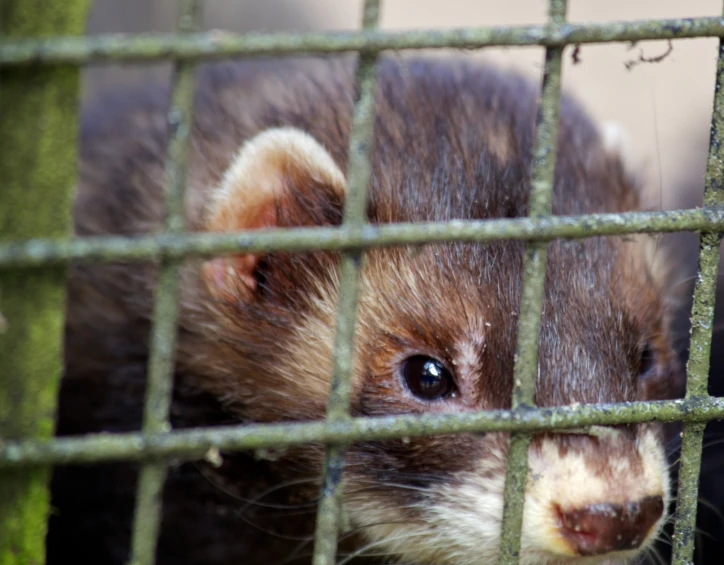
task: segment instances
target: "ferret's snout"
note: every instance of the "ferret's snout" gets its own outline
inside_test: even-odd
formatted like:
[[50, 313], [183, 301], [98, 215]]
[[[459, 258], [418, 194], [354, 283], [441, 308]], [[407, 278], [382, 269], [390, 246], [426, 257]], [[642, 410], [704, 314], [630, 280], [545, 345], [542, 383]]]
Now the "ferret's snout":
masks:
[[632, 557], [647, 548], [659, 534], [669, 502], [670, 481], [665, 453], [655, 428], [641, 427], [631, 429], [628, 433], [600, 434], [595, 437], [555, 435], [544, 439], [529, 451], [530, 478], [527, 490], [524, 522], [528, 527], [526, 544], [531, 548], [556, 557], [583, 558], [584, 562], [606, 559], [610, 554], [621, 553]]
[[560, 522], [559, 527], [561, 535], [570, 545], [573, 552], [581, 556], [595, 556], [617, 551], [626, 551], [636, 549], [641, 545], [664, 512], [664, 502], [661, 496], [647, 496], [639, 500], [628, 502], [624, 505], [604, 503], [588, 505], [580, 508], [568, 509], [556, 508]]

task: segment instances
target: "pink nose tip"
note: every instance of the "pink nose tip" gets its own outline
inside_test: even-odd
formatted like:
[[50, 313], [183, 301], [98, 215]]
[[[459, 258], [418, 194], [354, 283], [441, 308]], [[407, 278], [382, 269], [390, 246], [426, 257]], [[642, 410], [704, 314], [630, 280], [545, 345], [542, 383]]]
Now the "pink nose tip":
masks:
[[616, 551], [623, 551], [636, 549], [642, 544], [650, 530], [663, 514], [664, 506], [662, 496], [648, 496], [637, 501], [629, 502], [624, 505], [602, 503], [569, 510], [558, 509], [560, 521], [559, 530], [579, 556], [594, 556]]

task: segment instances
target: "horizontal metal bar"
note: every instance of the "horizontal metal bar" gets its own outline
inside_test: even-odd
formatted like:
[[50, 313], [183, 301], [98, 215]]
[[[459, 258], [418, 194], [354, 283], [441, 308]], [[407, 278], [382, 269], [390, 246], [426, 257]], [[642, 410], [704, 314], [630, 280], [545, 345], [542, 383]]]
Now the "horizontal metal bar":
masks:
[[243, 252], [268, 252], [277, 251], [300, 252], [311, 250], [343, 250], [411, 244], [436, 243], [452, 241], [487, 242], [505, 240], [524, 240], [577, 239], [594, 236], [683, 231], [710, 232], [724, 232], [724, 207], [656, 212], [636, 212], [617, 214], [596, 214], [539, 218], [525, 218], [429, 223], [372, 225], [351, 229], [337, 227], [264, 230], [219, 234], [199, 233], [130, 237], [96, 237], [71, 240], [30, 240], [0, 243], [0, 268], [23, 268], [73, 262], [101, 262], [179, 258], [185, 256], [205, 257]]
[[595, 404], [570, 407], [489, 411], [442, 415], [409, 415], [369, 418], [359, 418], [335, 422], [319, 422], [212, 427], [143, 435], [139, 433], [94, 434], [80, 437], [63, 437], [48, 441], [0, 441], [0, 468], [34, 465], [53, 465], [110, 461], [141, 461], [161, 458], [200, 459], [212, 449], [226, 451], [281, 447], [317, 442], [328, 444], [457, 433], [480, 433], [484, 432], [560, 430], [600, 425], [653, 422], [703, 422], [715, 419], [724, 419], [724, 398], [711, 397], [651, 402], [638, 402], [615, 404]]
[[217, 30], [181, 36], [170, 34], [137, 35], [123, 34], [96, 35], [85, 38], [58, 37], [42, 40], [0, 41], [0, 66], [33, 64], [82, 64], [92, 61], [129, 61], [148, 62], [163, 59], [204, 59], [243, 56], [287, 55], [297, 53], [335, 53], [353, 51], [378, 52], [386, 50], [444, 48], [459, 48], [468, 49], [492, 46], [562, 46], [568, 44], [616, 42], [633, 42], [645, 40], [724, 36], [724, 17], [622, 21], [587, 24], [559, 24], [507, 27], [488, 27], [469, 29], [398, 31], [367, 30], [359, 32], [344, 32], [293, 34], [286, 33], [236, 34]]

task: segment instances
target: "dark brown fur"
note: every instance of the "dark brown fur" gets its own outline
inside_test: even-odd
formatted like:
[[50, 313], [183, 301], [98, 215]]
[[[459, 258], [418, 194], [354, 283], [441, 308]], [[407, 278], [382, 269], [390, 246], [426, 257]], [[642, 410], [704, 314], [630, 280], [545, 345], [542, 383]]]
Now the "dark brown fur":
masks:
[[[502, 408], [510, 406], [524, 244], [506, 242], [487, 245], [455, 244], [427, 246], [412, 254], [406, 249], [375, 250], [367, 256], [351, 411], [360, 416]], [[528, 82], [471, 63], [416, 60], [385, 60], [381, 67], [368, 217], [374, 223], [519, 217], [526, 215], [536, 94]], [[175, 427], [321, 418], [324, 411], [329, 344], [326, 334], [309, 340], [305, 366], [288, 352], [300, 342], [295, 332], [303, 315], [328, 325], [334, 321], [318, 307], [333, 286], [336, 253], [265, 256], [258, 269], [259, 292], [249, 299], [215, 302], [198, 279], [195, 261], [185, 271], [172, 422]], [[664, 398], [675, 394], [677, 369], [667, 335], [666, 305], [658, 284], [636, 258], [637, 244], [614, 237], [551, 244], [540, 344], [540, 376], [536, 401], [542, 406]], [[285, 512], [243, 502], [278, 484], [316, 477], [322, 449], [314, 446], [287, 451], [277, 461], [259, 460], [251, 454], [226, 455], [220, 470], [200, 462], [173, 466], [165, 491], [159, 563], [279, 563], [294, 552], [307, 556], [312, 544], [298, 548], [313, 526], [315, 483], [280, 489], [261, 502], [297, 506]], [[355, 96], [349, 62], [303, 61], [222, 65], [204, 69], [199, 87], [189, 168], [188, 212], [191, 229], [203, 229], [203, 206], [241, 143], [270, 126], [294, 126], [313, 135], [345, 171], [350, 117]], [[155, 265], [74, 266], [69, 297], [66, 369], [61, 396], [59, 435], [139, 429]], [[165, 90], [107, 102], [84, 116], [81, 173], [76, 209], [76, 230], [79, 235], [144, 233], [158, 231], [163, 218], [162, 193], [166, 94]], [[57, 470], [53, 485], [55, 512], [50, 528], [49, 563], [122, 563], [126, 559], [136, 466], [112, 465]], [[347, 461], [360, 497], [402, 509], [409, 521], [421, 519], [415, 504], [426, 501], [425, 491], [397, 488], [400, 482], [421, 489], [448, 481], [488, 453], [505, 450], [505, 435], [465, 436], [364, 443], [350, 448]], [[640, 206], [638, 189], [615, 155], [604, 150], [593, 126], [574, 103], [563, 100], [554, 197], [554, 214], [629, 211]], [[471, 365], [456, 376], [460, 395], [449, 402], [424, 405], [404, 390], [395, 367], [410, 351], [433, 355], [452, 367], [468, 348], [476, 351]], [[298, 191], [299, 180], [291, 179], [290, 199], [278, 210], [280, 226], [340, 224], [343, 203], [323, 186]], [[636, 443], [636, 429], [627, 429], [616, 444], [586, 436], [559, 436], [560, 449], [584, 452], [594, 467], [616, 453], [626, 456]], [[641, 348], [650, 337], [658, 356], [656, 370], [643, 383], [636, 379]], [[505, 473], [503, 459], [487, 473]]]

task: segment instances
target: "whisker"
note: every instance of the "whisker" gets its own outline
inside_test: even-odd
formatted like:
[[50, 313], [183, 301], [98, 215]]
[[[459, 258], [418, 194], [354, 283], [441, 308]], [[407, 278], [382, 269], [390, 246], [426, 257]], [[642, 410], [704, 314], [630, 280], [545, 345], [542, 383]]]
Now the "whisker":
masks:
[[650, 546], [646, 551], [645, 553], [650, 556], [653, 556], [656, 560], [659, 565], [666, 565], [665, 561], [662, 557], [660, 553], [654, 546]]
[[276, 504], [259, 502], [262, 498], [279, 490], [292, 486], [312, 482], [316, 479], [302, 479], [280, 484], [263, 492], [254, 498], [249, 498], [243, 497], [231, 491], [207, 474], [209, 472], [201, 466], [197, 466], [200, 473], [211, 485], [234, 500], [245, 503], [244, 510], [251, 506], [255, 506], [265, 508], [285, 510], [286, 509], [296, 509], [304, 507], [315, 506], [318, 502], [315, 500], [305, 503], [293, 504]]
[[303, 559], [311, 557], [314, 555], [310, 552], [306, 554], [301, 554], [301, 551], [313, 541], [310, 539], [304, 541], [297, 545], [295, 549], [284, 559], [282, 561], [278, 561], [276, 565], [285, 565], [299, 559]]
[[[702, 476], [706, 473], [710, 473], [714, 470], [724, 467], [724, 458], [717, 460], [716, 464], [712, 464], [707, 457], [707, 450], [722, 444], [724, 444], [724, 436], [711, 438], [711, 435], [721, 435], [719, 434], [710, 434], [707, 442], [706, 438], [702, 446], [704, 460], [702, 462]], [[680, 449], [681, 437], [677, 435], [669, 441], [666, 450], [667, 457], [670, 457]], [[670, 462], [668, 466], [669, 470], [674, 469], [681, 461], [680, 456], [674, 460]], [[678, 477], [674, 477], [673, 483], [678, 484]]]
[[[319, 478], [312, 478], [298, 479], [279, 484], [264, 491], [254, 498], [248, 501], [244, 507], [244, 511], [253, 505], [263, 506], [266, 503], [260, 503], [259, 501], [268, 495], [288, 487], [301, 485], [302, 484], [308, 484], [317, 482]], [[311, 503], [316, 505], [316, 499]], [[281, 505], [282, 509], [285, 506]]]
[[[381, 521], [358, 526], [338, 537], [340, 543], [359, 533], [359, 531], [369, 527], [392, 524], [404, 524], [409, 522], [397, 521]], [[299, 555], [299, 553], [304, 546], [314, 540], [310, 539], [301, 544], [286, 560], [277, 563], [280, 565], [284, 565], [295, 559], [306, 558], [312, 557], [313, 553], [311, 552]], [[388, 553], [373, 555], [377, 556], [392, 555]], [[350, 553], [347, 553], [343, 556], [350, 556]], [[340, 557], [342, 554], [338, 554]], [[401, 565], [398, 562], [397, 565]]]
[[695, 530], [697, 535], [701, 537], [705, 537], [712, 540], [716, 540], [717, 539], [715, 536], [708, 532], [697, 527]]
[[246, 524], [261, 532], [278, 539], [293, 541], [310, 541], [314, 539], [314, 535], [302, 535], [296, 536], [281, 534], [275, 532], [265, 528], [255, 523], [249, 519], [242, 513], [235, 513], [235, 515]]
[[358, 526], [343, 534], [339, 539], [341, 540], [346, 539], [352, 536], [357, 534], [361, 530], [372, 527], [384, 525], [409, 524], [409, 522], [399, 521], [382, 521], [380, 522], [375, 522]]
[[364, 554], [368, 549], [382, 545], [389, 542], [408, 539], [418, 537], [422, 537], [427, 535], [427, 532], [419, 532], [407, 533], [403, 535], [390, 537], [386, 538], [386, 539], [368, 543], [357, 550], [347, 555], [345, 559], [337, 563], [337, 565], [345, 565], [350, 561], [356, 557]]
[[700, 496], [697, 500], [700, 505], [708, 509], [714, 513], [722, 524], [724, 527], [724, 515], [718, 506], [710, 501]]
[[368, 488], [361, 488], [350, 491], [346, 491], [346, 494], [356, 494], [375, 491], [387, 488], [392, 489], [410, 490], [420, 492], [429, 493], [429, 489], [413, 485], [398, 483], [392, 483], [388, 482], [382, 483], [376, 483], [372, 480], [367, 483], [372, 486]]
[[[659, 541], [668, 545], [672, 545], [673, 541], [670, 534], [664, 530], [662, 530], [657, 537], [657, 541]], [[665, 520], [666, 524], [672, 523], [673, 514], [671, 512]]]

